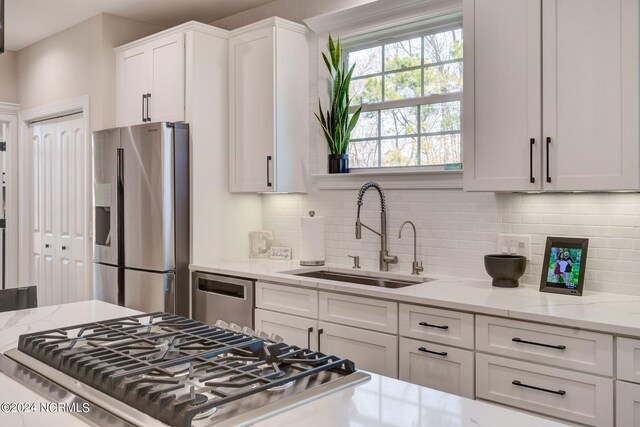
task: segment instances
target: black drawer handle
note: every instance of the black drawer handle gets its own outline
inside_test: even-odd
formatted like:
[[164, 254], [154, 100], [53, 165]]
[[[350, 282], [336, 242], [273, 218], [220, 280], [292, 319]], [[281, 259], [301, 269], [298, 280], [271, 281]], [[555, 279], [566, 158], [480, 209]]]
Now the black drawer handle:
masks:
[[419, 347], [418, 350], [425, 353], [433, 354], [441, 356], [447, 356], [448, 353], [446, 352], [438, 352], [429, 350], [424, 347]]
[[534, 342], [520, 339], [520, 338], [515, 337], [511, 339], [514, 342], [533, 345], [561, 350], [565, 350], [567, 346], [561, 345], [553, 345], [541, 343]]
[[311, 335], [313, 331], [313, 327], [309, 327], [308, 330], [308, 345], [307, 347], [310, 351], [311, 343]]
[[317, 351], [320, 352], [321, 348], [321, 336], [324, 332], [325, 331], [321, 328], [319, 329], [318, 330], [318, 347]]
[[550, 175], [550, 163], [549, 159], [550, 155], [549, 151], [551, 142], [551, 137], [547, 137], [546, 140], [546, 147], [547, 145], [546, 154], [546, 180], [547, 184], [552, 182]]
[[530, 183], [535, 183], [535, 178], [533, 174], [533, 148], [535, 144], [535, 138], [530, 138]]
[[267, 187], [272, 187], [272, 184], [270, 180], [270, 163], [272, 159], [272, 157], [271, 156], [267, 156], [266, 164], [267, 170], [266, 168]]
[[449, 328], [447, 325], [436, 325], [430, 324], [426, 322], [420, 322], [419, 325], [422, 326], [436, 328], [446, 330]]
[[530, 385], [524, 384], [517, 380], [513, 380], [512, 384], [517, 386], [531, 389], [545, 392], [562, 396], [566, 395], [566, 391], [562, 390], [552, 390], [539, 387]]

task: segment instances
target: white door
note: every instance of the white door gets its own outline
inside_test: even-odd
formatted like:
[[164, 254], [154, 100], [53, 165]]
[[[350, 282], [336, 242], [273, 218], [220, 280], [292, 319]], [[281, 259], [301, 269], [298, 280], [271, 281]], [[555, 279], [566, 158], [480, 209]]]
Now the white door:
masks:
[[147, 47], [137, 47], [118, 53], [116, 60], [117, 67], [116, 74], [116, 122], [117, 126], [126, 126], [143, 123], [146, 118], [148, 112], [147, 107], [150, 100], [146, 100], [146, 96], [150, 91], [151, 58]]
[[314, 351], [318, 350], [318, 341], [317, 337], [318, 321], [269, 311], [260, 309], [255, 309], [255, 329], [266, 332], [270, 335], [275, 334], [283, 338], [285, 343], [303, 348], [307, 348]]
[[357, 368], [393, 378], [398, 378], [398, 339], [397, 335], [392, 335], [339, 325], [321, 321], [318, 325], [320, 337], [320, 351], [326, 354], [334, 354], [353, 361]]
[[275, 160], [274, 154], [275, 134], [275, 68], [274, 64], [275, 48], [275, 28], [267, 28], [236, 36], [229, 41], [230, 89], [229, 97], [230, 137], [230, 192], [266, 192], [275, 190], [274, 176]]
[[[548, 137], [549, 182], [544, 181], [544, 190], [638, 190], [640, 175], [639, 166], [638, 97], [639, 85], [638, 0], [543, 0], [543, 134], [546, 150]], [[543, 157], [546, 164], [547, 153]]]
[[154, 42], [148, 47], [151, 63], [151, 87], [149, 103], [148, 120], [153, 122], [166, 121], [184, 121], [185, 114], [184, 109], [184, 85], [184, 50], [183, 33], [176, 33], [168, 36]]
[[540, 0], [515, 1], [511, 0], [465, 0], [464, 5], [464, 107], [463, 128], [464, 150], [464, 189], [468, 191], [516, 191], [539, 190], [541, 186], [540, 156], [541, 152], [541, 81], [540, 58], [541, 53]]
[[32, 269], [34, 284], [38, 286], [38, 305], [58, 304], [86, 300], [89, 296], [90, 284], [88, 280], [86, 255], [88, 242], [86, 234], [86, 220], [87, 198], [86, 143], [83, 117], [79, 115], [44, 121], [30, 125], [33, 157], [33, 259]]
[[620, 381], [616, 381], [616, 425], [619, 427], [640, 427], [640, 385]]

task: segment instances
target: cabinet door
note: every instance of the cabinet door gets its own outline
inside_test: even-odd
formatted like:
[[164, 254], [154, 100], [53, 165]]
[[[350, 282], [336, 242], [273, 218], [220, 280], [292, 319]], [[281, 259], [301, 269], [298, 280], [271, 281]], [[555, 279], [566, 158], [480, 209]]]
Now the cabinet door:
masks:
[[638, 0], [543, 0], [543, 124], [543, 137], [549, 139], [548, 151], [550, 182], [544, 182], [544, 188], [550, 190], [637, 190], [639, 186], [638, 79]]
[[317, 321], [299, 317], [269, 311], [260, 309], [255, 309], [255, 330], [260, 330], [270, 334], [276, 334], [283, 338], [284, 342], [288, 344], [316, 351], [318, 350], [318, 337], [317, 332], [318, 328]]
[[164, 121], [184, 121], [184, 50], [183, 33], [179, 32], [162, 38], [151, 43], [148, 48], [151, 62], [151, 87], [149, 103], [148, 119], [153, 122]]
[[400, 338], [399, 363], [399, 379], [423, 386], [469, 398], [474, 399], [474, 351], [463, 350], [438, 344], [428, 343], [406, 338]]
[[540, 154], [541, 150], [541, 81], [540, 60], [541, 56], [540, 0], [515, 1], [511, 0], [465, 0], [464, 5], [464, 108], [463, 127], [464, 153], [464, 189], [474, 191], [512, 191], [535, 190], [541, 188]]
[[231, 38], [229, 44], [229, 56], [230, 72], [229, 76], [230, 154], [230, 192], [260, 192], [275, 191], [274, 173], [276, 160], [274, 155], [275, 139], [275, 65], [275, 28], [271, 27], [244, 34]]
[[391, 335], [323, 322], [318, 322], [320, 338], [320, 351], [326, 354], [330, 354], [351, 360], [355, 363], [356, 368], [386, 376], [397, 378], [398, 372], [398, 339], [396, 335]]
[[146, 47], [141, 46], [117, 53], [117, 71], [116, 94], [117, 126], [128, 126], [142, 123], [146, 115], [146, 107], [143, 95], [149, 92], [152, 89], [149, 83], [150, 67], [151, 67], [150, 56]]
[[627, 383], [620, 381], [616, 381], [616, 425], [619, 427], [640, 427], [640, 385]]

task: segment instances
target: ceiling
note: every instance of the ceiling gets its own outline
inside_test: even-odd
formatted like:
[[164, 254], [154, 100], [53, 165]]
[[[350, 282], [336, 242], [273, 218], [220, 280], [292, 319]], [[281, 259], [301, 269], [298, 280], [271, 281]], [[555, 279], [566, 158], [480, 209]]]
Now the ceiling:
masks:
[[16, 51], [101, 13], [107, 13], [165, 27], [169, 27], [192, 20], [208, 23], [260, 5], [272, 2], [274, 0], [5, 0], [5, 49]]

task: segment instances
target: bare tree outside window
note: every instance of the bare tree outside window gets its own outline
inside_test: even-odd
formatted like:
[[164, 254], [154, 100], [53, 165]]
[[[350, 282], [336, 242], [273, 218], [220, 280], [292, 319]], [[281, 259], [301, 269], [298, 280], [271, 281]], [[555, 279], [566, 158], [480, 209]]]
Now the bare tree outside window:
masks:
[[443, 31], [426, 30], [423, 34], [378, 45], [347, 51], [348, 65], [355, 65], [350, 91], [355, 106], [363, 105], [359, 121], [353, 132], [350, 147], [350, 162], [352, 168], [396, 167], [411, 166], [439, 166], [461, 162], [461, 112], [463, 81], [463, 43], [461, 25]]

